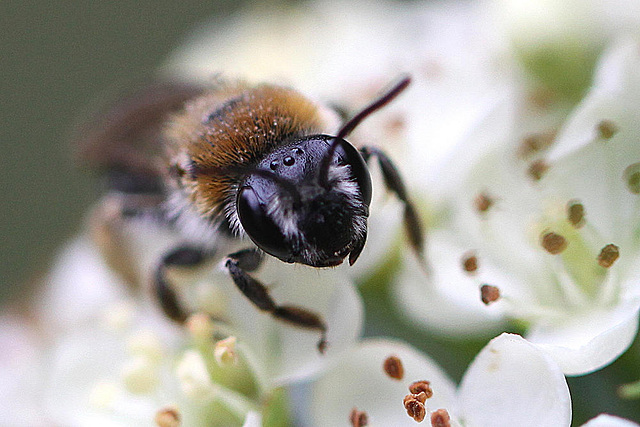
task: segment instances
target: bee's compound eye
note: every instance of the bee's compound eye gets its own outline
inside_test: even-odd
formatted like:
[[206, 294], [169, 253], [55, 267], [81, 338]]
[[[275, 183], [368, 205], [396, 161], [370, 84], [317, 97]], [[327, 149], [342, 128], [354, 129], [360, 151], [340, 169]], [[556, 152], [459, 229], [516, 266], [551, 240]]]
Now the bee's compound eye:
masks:
[[292, 256], [289, 246], [288, 246], [282, 233], [278, 227], [267, 213], [266, 208], [259, 200], [253, 188], [246, 186], [241, 189], [238, 195], [237, 202], [237, 210], [240, 221], [245, 231], [254, 243], [262, 250], [284, 261], [288, 261]]

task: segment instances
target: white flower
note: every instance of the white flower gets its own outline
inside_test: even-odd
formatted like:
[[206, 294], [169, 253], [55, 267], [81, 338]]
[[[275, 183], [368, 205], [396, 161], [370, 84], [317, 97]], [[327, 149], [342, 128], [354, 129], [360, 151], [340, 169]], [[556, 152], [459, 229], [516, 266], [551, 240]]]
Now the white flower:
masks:
[[640, 37], [640, 6], [636, 0], [542, 0], [534, 1], [508, 0], [492, 0], [489, 4], [494, 13], [495, 26], [505, 33], [513, 47], [527, 69], [549, 88], [563, 95], [575, 99], [583, 94], [588, 87], [593, 69], [601, 52], [615, 39], [625, 36]]
[[[314, 426], [345, 425], [353, 408], [366, 413], [371, 426], [415, 426], [416, 422], [408, 414], [403, 404], [403, 398], [410, 394], [409, 385], [417, 381], [428, 381], [433, 394], [424, 401], [426, 425], [432, 417], [447, 412], [452, 426], [492, 426], [503, 425], [532, 426], [569, 426], [571, 418], [571, 402], [568, 388], [562, 372], [552, 360], [536, 347], [517, 335], [503, 334], [490, 342], [476, 357], [467, 370], [458, 389], [434, 362], [405, 344], [383, 340], [369, 340], [340, 360], [337, 366], [313, 384], [311, 413]], [[398, 357], [405, 369], [401, 380], [390, 378], [383, 370], [383, 362], [390, 356]]]
[[[618, 357], [632, 342], [637, 332], [640, 300], [638, 217], [638, 176], [640, 121], [640, 58], [636, 42], [621, 42], [602, 59], [593, 88], [553, 138], [553, 129], [534, 135], [523, 135], [512, 115], [491, 112], [461, 148], [452, 166], [448, 188], [458, 188], [442, 195], [442, 221], [429, 235], [429, 254], [433, 270], [431, 278], [421, 277], [410, 263], [400, 279], [397, 294], [400, 302], [410, 315], [436, 330], [467, 333], [500, 327], [505, 319], [515, 320], [528, 329], [527, 339], [553, 356], [566, 374], [579, 375], [599, 369]], [[480, 300], [480, 287], [485, 284], [498, 288], [500, 297], [487, 307]], [[477, 263], [478, 268], [463, 267], [464, 262]], [[483, 150], [467, 149], [483, 143]]]
[[[186, 425], [239, 425], [253, 412], [252, 422], [267, 407], [271, 412], [285, 404], [279, 387], [317, 374], [338, 355], [350, 347], [359, 335], [362, 321], [362, 306], [353, 285], [337, 272], [292, 266], [268, 259], [256, 275], [271, 287], [271, 294], [277, 302], [303, 306], [320, 314], [327, 324], [328, 350], [321, 356], [317, 348], [319, 334], [284, 324], [261, 312], [245, 298], [215, 260], [194, 274], [170, 275], [186, 307], [198, 313], [189, 320], [186, 328], [173, 323], [160, 310], [147, 285], [161, 254], [175, 245], [172, 234], [147, 221], [132, 220], [121, 224], [119, 230], [127, 239], [121, 251], [141, 255], [130, 259], [139, 271], [141, 289], [129, 287], [108, 268], [100, 251], [87, 237], [79, 237], [65, 249], [52, 269], [47, 285], [32, 314], [39, 323], [37, 330], [40, 336], [23, 362], [43, 367], [32, 371], [39, 386], [28, 388], [32, 377], [13, 378], [15, 391], [27, 388], [30, 392], [21, 397], [9, 388], [3, 401], [25, 402], [24, 408], [35, 407], [37, 412], [24, 412], [24, 420], [31, 413], [41, 414], [44, 420], [62, 425], [152, 425], [156, 417], [177, 417]], [[4, 323], [0, 329], [9, 331], [10, 324]], [[221, 247], [221, 257], [227, 253]]]

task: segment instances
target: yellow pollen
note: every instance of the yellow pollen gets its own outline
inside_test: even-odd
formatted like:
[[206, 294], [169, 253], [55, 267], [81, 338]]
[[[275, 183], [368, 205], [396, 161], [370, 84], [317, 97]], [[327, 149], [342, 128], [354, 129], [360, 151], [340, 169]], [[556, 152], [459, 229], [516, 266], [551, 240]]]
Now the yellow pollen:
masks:
[[544, 249], [551, 254], [555, 255], [563, 252], [567, 248], [568, 244], [567, 240], [561, 235], [551, 232], [546, 232], [541, 238], [541, 244]]
[[527, 172], [532, 179], [536, 181], [539, 181], [547, 171], [549, 169], [549, 165], [543, 160], [536, 160], [530, 164]]
[[490, 209], [494, 202], [493, 198], [486, 193], [482, 192], [477, 195], [474, 200], [474, 205], [477, 211], [481, 213], [485, 213]]
[[439, 409], [431, 413], [431, 423], [432, 427], [451, 427], [449, 412], [444, 409]]
[[598, 263], [601, 267], [606, 268], [610, 268], [615, 262], [619, 257], [619, 249], [616, 245], [612, 244], [608, 244], [602, 249], [597, 258]]
[[478, 261], [477, 256], [476, 256], [472, 254], [468, 254], [463, 257], [462, 263], [464, 271], [470, 274], [472, 274], [476, 272], [478, 268]]
[[351, 411], [349, 418], [352, 427], [364, 427], [368, 425], [368, 417], [365, 411], [360, 411], [354, 407]]
[[618, 130], [617, 126], [612, 121], [608, 120], [602, 120], [597, 126], [598, 135], [600, 139], [607, 140], [611, 139], [615, 134]]
[[180, 414], [176, 406], [170, 406], [159, 410], [156, 414], [154, 420], [158, 427], [179, 427], [181, 423], [181, 419]]
[[493, 286], [486, 284], [482, 285], [480, 290], [481, 292], [481, 299], [484, 304], [488, 305], [496, 301], [500, 298], [500, 291], [498, 287]]
[[584, 206], [580, 203], [576, 201], [572, 201], [568, 203], [567, 212], [567, 217], [570, 223], [576, 228], [580, 228], [585, 224], [584, 215]]
[[430, 382], [425, 380], [417, 381], [412, 383], [409, 387], [409, 391], [413, 394], [417, 395], [423, 393], [425, 393], [427, 399], [433, 396], [433, 392], [430, 386]]
[[386, 374], [391, 378], [397, 380], [401, 380], [404, 376], [404, 368], [402, 362], [400, 358], [394, 355], [393, 355], [386, 358], [383, 364], [383, 368]]
[[623, 174], [623, 178], [630, 192], [634, 194], [640, 194], [640, 162], [631, 165], [626, 168]]

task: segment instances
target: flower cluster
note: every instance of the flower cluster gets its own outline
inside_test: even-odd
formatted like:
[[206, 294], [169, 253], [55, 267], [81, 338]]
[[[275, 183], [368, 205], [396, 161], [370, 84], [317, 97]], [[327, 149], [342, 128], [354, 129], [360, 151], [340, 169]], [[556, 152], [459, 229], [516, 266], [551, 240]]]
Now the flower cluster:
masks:
[[[348, 137], [353, 143], [379, 145], [396, 161], [427, 230], [425, 265], [401, 246], [401, 203], [384, 193], [378, 168], [371, 167], [375, 187], [366, 248], [353, 268], [318, 269], [283, 263], [269, 257], [255, 274], [276, 301], [312, 309], [326, 322], [328, 345], [323, 355], [317, 349], [318, 333], [291, 326], [257, 310], [239, 291], [221, 264], [232, 248], [220, 247], [220, 255], [196, 270], [172, 266], [167, 272], [189, 314], [185, 324], [176, 324], [161, 311], [149, 284], [162, 256], [184, 237], [145, 217], [121, 218], [114, 214], [122, 201], [110, 194], [90, 214], [86, 230], [61, 252], [35, 301], [25, 310], [0, 316], [0, 425], [194, 426], [412, 426], [418, 423], [435, 426], [570, 426], [572, 419], [572, 398], [565, 376], [586, 375], [615, 361], [636, 338], [640, 313], [640, 42], [640, 12], [621, 0], [605, 7], [604, 1], [570, 2], [548, 0], [529, 5], [513, 0], [474, 2], [312, 2], [279, 11], [256, 5], [238, 16], [203, 27], [161, 67], [163, 75], [188, 81], [207, 81], [222, 70], [226, 76], [291, 85], [318, 98], [330, 99], [346, 111], [357, 111], [397, 74], [410, 73], [412, 88]], [[422, 342], [379, 337], [364, 303], [357, 286], [378, 276], [398, 316], [393, 326], [409, 323], [451, 340], [486, 337], [486, 344], [470, 363], [458, 385], [442, 367], [420, 351]], [[589, 427], [638, 426], [632, 421], [604, 414], [584, 424]], [[636, 378], [630, 377], [622, 393], [638, 397]]]

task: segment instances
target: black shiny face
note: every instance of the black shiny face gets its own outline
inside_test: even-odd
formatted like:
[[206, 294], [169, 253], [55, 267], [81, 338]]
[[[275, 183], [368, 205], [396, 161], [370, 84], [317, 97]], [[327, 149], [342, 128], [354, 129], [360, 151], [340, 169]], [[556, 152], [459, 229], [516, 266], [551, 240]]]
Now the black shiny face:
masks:
[[[334, 138], [327, 135], [311, 135], [282, 145], [265, 157], [257, 166], [257, 170], [247, 176], [242, 185], [237, 198], [237, 212], [244, 230], [256, 245], [266, 252], [286, 262], [300, 263], [317, 267], [338, 266], [348, 254], [351, 265], [356, 260], [363, 248], [366, 237], [368, 209], [371, 198], [371, 179], [365, 161], [357, 150], [345, 140], [338, 140], [331, 161], [323, 161], [329, 151]], [[327, 168], [324, 172], [325, 180], [321, 179], [323, 166]]]

